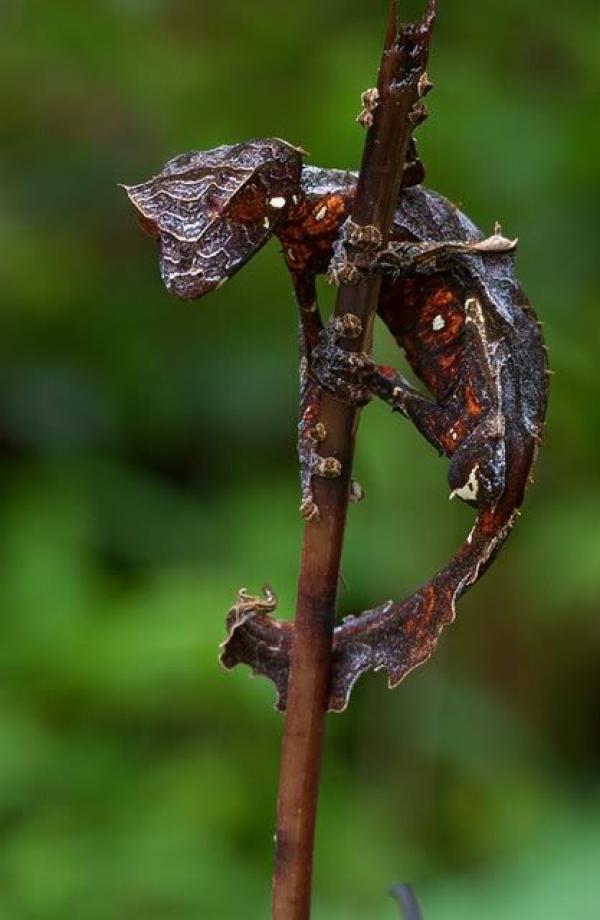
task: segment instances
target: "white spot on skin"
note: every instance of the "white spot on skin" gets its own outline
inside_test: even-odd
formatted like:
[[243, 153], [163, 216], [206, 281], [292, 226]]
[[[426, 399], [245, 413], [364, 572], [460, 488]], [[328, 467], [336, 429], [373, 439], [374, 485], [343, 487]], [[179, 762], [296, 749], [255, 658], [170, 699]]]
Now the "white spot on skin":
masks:
[[433, 318], [432, 327], [433, 331], [440, 331], [445, 328], [446, 323], [444, 318], [440, 313]]
[[401, 412], [406, 412], [406, 404], [407, 396], [406, 392], [403, 388], [399, 387], [395, 387], [392, 392], [393, 408]]
[[295, 261], [295, 257], [294, 252], [291, 248], [287, 248], [287, 256], [290, 262], [294, 262]]
[[326, 216], [328, 212], [328, 209], [326, 205], [323, 205], [315, 214], [315, 220], [319, 222], [323, 220]]
[[299, 199], [297, 195], [293, 195], [292, 197], [292, 201], [294, 205], [297, 205], [299, 201]]
[[449, 433], [453, 441], [456, 441], [458, 438], [457, 432], [453, 429], [451, 429]]
[[285, 197], [275, 197], [269, 200], [269, 204], [272, 208], [276, 209], [280, 209], [284, 208], [287, 203]]
[[265, 217], [263, 221], [263, 227], [268, 230], [269, 228], [270, 230], [270, 222], [268, 218], [269, 217]]
[[475, 501], [479, 491], [479, 482], [477, 477], [478, 465], [475, 465], [473, 469], [470, 471], [468, 479], [465, 485], [460, 488], [453, 491], [449, 497], [451, 501], [457, 496], [465, 501]]
[[475, 298], [468, 298], [465, 303], [466, 322], [478, 323], [482, 328], [484, 325], [484, 318], [480, 302]]

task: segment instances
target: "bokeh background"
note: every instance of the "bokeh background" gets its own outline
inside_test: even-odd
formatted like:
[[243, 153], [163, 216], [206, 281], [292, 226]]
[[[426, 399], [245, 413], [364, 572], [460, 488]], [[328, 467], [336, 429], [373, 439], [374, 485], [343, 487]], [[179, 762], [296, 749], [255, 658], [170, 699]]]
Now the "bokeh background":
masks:
[[[3, 1], [0, 11], [1, 183], [0, 596], [0, 914], [3, 920], [267, 918], [281, 717], [273, 711], [271, 687], [240, 669], [226, 674], [216, 663], [224, 616], [241, 584], [255, 591], [267, 579], [279, 593], [282, 616], [292, 612], [301, 535], [295, 451], [297, 356], [294, 305], [276, 243], [263, 251], [235, 279], [200, 305], [176, 302], [161, 288], [153, 242], [142, 236], [118, 182], [142, 181], [178, 152], [274, 134], [305, 146], [316, 164], [355, 167], [364, 139], [354, 121], [361, 91], [373, 83], [387, 12], [386, 0], [305, 0], [301, 3], [174, 0], [59, 0], [53, 3]], [[315, 901], [316, 920], [397, 917], [385, 888], [398, 879], [415, 884], [428, 920], [503, 920], [600, 916], [600, 632], [598, 214], [600, 15], [596, 0], [560, 4], [506, 0], [501, 4], [454, 0], [442, 6], [429, 74], [437, 84], [419, 140], [431, 185], [462, 205], [485, 229], [496, 219], [520, 239], [519, 273], [543, 320], [555, 370], [546, 442], [524, 515], [499, 562], [465, 601], [436, 658], [390, 694], [381, 674], [361, 680], [348, 713], [329, 720], [318, 834]], [[341, 612], [355, 612], [387, 597], [404, 597], [448, 558], [470, 527], [471, 511], [448, 502], [444, 465], [404, 422], [375, 404], [363, 414], [356, 467], [368, 500], [351, 510], [341, 591]], [[399, 361], [386, 336], [378, 333], [377, 350], [387, 361]], [[402, 13], [416, 15], [420, 3], [402, 0]]]

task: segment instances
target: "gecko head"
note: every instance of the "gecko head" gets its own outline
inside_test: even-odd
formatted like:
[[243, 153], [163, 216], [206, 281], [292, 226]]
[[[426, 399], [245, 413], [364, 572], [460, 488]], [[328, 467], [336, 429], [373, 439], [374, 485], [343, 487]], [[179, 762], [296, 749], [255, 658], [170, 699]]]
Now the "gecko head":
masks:
[[299, 200], [303, 150], [279, 139], [270, 138], [180, 155], [169, 161], [155, 177], [141, 184], [123, 187], [137, 212], [143, 229], [159, 241], [161, 278], [170, 292], [183, 299], [197, 299], [224, 284], [264, 245], [285, 215]]

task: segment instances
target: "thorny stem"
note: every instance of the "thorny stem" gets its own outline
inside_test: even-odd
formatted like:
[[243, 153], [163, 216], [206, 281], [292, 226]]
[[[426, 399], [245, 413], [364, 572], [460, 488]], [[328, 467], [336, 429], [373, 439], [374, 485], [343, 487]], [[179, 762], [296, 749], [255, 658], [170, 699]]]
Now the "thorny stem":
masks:
[[[272, 915], [275, 920], [306, 920], [310, 917], [311, 885], [315, 823], [338, 581], [358, 417], [358, 411], [324, 391], [320, 419], [328, 433], [322, 447], [324, 456], [335, 457], [341, 462], [342, 474], [336, 479], [317, 479], [314, 484], [315, 499], [321, 512], [319, 522], [306, 523], [304, 535], [280, 772]], [[410, 137], [418, 120], [416, 108], [422, 89], [431, 31], [435, 15], [435, 0], [430, 0], [422, 23], [398, 28], [396, 2], [392, 4], [378, 80], [379, 102], [367, 134], [352, 218], [357, 225], [378, 227], [385, 245], [390, 233]], [[354, 314], [361, 320], [361, 336], [343, 344], [358, 351], [371, 348], [373, 322], [381, 283], [379, 278], [370, 277], [355, 285], [341, 285], [334, 315]]]

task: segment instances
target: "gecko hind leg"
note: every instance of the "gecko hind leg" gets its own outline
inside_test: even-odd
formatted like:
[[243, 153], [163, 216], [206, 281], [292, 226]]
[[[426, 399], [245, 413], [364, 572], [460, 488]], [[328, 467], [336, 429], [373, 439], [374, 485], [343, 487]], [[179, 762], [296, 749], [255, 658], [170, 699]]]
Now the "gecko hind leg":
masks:
[[338, 318], [327, 324], [319, 336], [319, 344], [313, 351], [309, 370], [321, 387], [328, 389], [338, 398], [358, 407], [366, 405], [374, 395], [381, 398], [413, 423], [417, 429], [440, 454], [451, 455], [453, 447], [452, 421], [448, 413], [433, 400], [423, 395], [393, 368], [375, 365], [370, 357], [363, 353], [346, 351], [338, 343], [343, 333]]
[[390, 405], [394, 411], [398, 412], [411, 421], [424, 438], [442, 455], [449, 456], [454, 452], [452, 419], [449, 413], [435, 401], [421, 393], [393, 368], [374, 364], [367, 380], [372, 393]]

